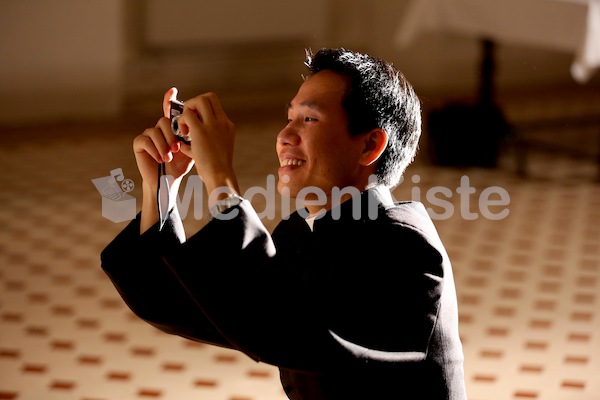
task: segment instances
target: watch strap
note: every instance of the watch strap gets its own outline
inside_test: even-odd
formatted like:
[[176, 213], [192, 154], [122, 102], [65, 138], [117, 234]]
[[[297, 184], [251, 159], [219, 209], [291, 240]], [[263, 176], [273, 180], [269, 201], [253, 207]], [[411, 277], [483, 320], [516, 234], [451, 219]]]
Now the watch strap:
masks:
[[210, 208], [210, 213], [213, 218], [219, 214], [221, 214], [225, 212], [229, 209], [240, 204], [244, 200], [241, 196], [231, 193], [225, 198], [217, 201], [215, 205]]

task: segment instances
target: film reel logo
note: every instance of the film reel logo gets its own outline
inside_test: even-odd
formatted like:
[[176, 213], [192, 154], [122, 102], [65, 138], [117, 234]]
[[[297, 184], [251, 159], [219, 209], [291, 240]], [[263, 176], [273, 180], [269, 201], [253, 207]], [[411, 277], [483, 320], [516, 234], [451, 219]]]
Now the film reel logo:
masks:
[[102, 197], [102, 215], [106, 218], [114, 222], [121, 222], [134, 219], [136, 215], [136, 199], [129, 194], [135, 187], [134, 182], [130, 179], [126, 179], [121, 168], [117, 168], [110, 171], [111, 175], [91, 180]]

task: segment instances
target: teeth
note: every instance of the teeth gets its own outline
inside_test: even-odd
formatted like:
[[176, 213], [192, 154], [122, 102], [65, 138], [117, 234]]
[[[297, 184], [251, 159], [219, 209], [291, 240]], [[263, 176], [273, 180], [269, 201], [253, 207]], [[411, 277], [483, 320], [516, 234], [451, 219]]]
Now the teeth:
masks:
[[292, 165], [296, 166], [300, 166], [306, 163], [304, 161], [296, 159], [286, 159], [281, 162], [281, 166], [288, 166]]

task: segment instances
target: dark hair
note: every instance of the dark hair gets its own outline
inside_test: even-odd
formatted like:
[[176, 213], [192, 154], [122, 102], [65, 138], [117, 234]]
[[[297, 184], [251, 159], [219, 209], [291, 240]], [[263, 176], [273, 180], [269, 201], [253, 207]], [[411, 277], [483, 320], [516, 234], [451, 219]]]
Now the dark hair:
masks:
[[324, 70], [333, 71], [349, 78], [349, 87], [342, 102], [342, 106], [348, 118], [348, 128], [351, 135], [358, 135], [379, 127], [386, 131], [388, 136], [388, 145], [377, 162], [376, 171], [378, 182], [392, 188], [398, 184], [407, 166], [414, 160], [421, 132], [421, 109], [420, 102], [412, 86], [400, 71], [387, 61], [365, 54], [355, 52], [342, 48], [324, 48], [313, 54], [311, 50], [307, 50], [305, 63], [312, 75]]

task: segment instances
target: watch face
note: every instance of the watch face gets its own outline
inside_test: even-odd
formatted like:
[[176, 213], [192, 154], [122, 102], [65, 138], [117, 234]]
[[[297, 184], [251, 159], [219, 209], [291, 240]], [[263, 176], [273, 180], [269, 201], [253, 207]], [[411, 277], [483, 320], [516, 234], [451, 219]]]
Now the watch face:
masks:
[[[211, 214], [220, 213], [222, 213], [234, 206], [238, 205], [242, 202], [242, 198], [236, 195], [231, 195], [227, 198], [222, 200], [217, 201], [216, 205], [211, 210]], [[213, 211], [214, 208], [214, 213]]]

